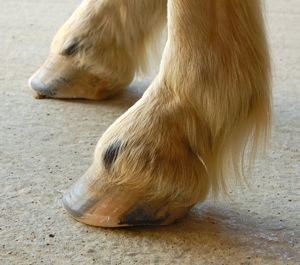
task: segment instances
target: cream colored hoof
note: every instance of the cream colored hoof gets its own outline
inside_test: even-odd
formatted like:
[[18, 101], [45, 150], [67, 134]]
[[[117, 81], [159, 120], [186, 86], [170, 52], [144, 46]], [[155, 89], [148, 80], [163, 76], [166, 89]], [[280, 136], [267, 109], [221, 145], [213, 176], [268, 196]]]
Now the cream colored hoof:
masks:
[[72, 98], [95, 99], [104, 99], [114, 94], [124, 87], [118, 85], [108, 78], [104, 77], [100, 78], [74, 65], [69, 57], [67, 57], [60, 55], [51, 55], [44, 64], [29, 80], [29, 85], [34, 92], [36, 98]]
[[72, 217], [78, 221], [92, 226], [107, 227], [139, 226], [144, 225], [168, 225], [183, 217], [191, 207], [173, 207], [169, 202], [147, 202], [143, 201], [142, 196], [137, 194], [122, 187], [114, 187], [106, 188], [100, 191], [97, 183], [90, 183], [88, 178], [84, 176], [63, 196], [63, 204], [65, 208]]

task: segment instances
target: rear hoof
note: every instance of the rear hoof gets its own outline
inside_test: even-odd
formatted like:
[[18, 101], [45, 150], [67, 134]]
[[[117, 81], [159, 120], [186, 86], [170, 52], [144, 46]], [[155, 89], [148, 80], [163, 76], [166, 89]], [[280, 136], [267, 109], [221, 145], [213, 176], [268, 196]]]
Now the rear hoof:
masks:
[[119, 85], [115, 82], [104, 77], [101, 78], [82, 69], [73, 64], [70, 58], [59, 55], [51, 55], [46, 61], [43, 66], [38, 69], [29, 80], [29, 86], [33, 91], [35, 98], [49, 98], [72, 99], [76, 98], [79, 99], [86, 99], [99, 100], [104, 99], [118, 92], [119, 90], [124, 88], [124, 85]]

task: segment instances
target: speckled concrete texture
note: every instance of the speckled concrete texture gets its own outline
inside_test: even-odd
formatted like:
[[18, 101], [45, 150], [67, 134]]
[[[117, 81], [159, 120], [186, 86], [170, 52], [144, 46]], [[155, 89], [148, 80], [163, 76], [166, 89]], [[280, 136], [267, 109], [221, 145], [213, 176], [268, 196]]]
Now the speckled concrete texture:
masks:
[[40, 65], [46, 57], [51, 39], [58, 28], [78, 4], [79, 0], [50, 1], [30, 0], [0, 0], [0, 161], [0, 264], [159, 264], [225, 264], [239, 264], [243, 265], [258, 264], [300, 264], [300, 159], [299, 155], [300, 133], [300, 2], [296, 0], [266, 0], [266, 9], [269, 34], [272, 50], [274, 69], [274, 123], [271, 144], [266, 156], [257, 161], [249, 187], [242, 185], [233, 188], [229, 198], [223, 198], [214, 203], [211, 199], [199, 206], [182, 222], [168, 227], [119, 229], [114, 230], [89, 227], [76, 222], [67, 215], [61, 204], [62, 193], [89, 167], [96, 141], [109, 125], [140, 97], [149, 82], [134, 83], [129, 90], [115, 99], [102, 102], [45, 100], [33, 100], [27, 86], [27, 79]]

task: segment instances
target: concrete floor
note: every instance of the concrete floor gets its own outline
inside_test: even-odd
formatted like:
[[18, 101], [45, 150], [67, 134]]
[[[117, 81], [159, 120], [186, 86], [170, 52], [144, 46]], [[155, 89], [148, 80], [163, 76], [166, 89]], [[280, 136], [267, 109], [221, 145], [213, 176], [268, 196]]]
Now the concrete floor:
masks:
[[89, 166], [96, 141], [109, 125], [140, 97], [148, 82], [133, 84], [128, 91], [116, 99], [103, 102], [40, 100], [33, 99], [27, 87], [27, 79], [46, 57], [49, 45], [54, 33], [77, 5], [80, 0], [51, 1], [27, 0], [0, 0], [0, 94], [0, 264], [173, 264], [264, 264], [300, 264], [300, 159], [299, 155], [300, 131], [300, 2], [296, 0], [267, 0], [267, 15], [274, 66], [274, 127], [270, 148], [266, 157], [257, 161], [250, 187], [234, 187], [230, 197], [214, 202], [209, 200], [195, 209], [193, 213], [180, 223], [169, 227], [120, 229], [114, 230], [88, 227], [71, 219], [62, 208], [61, 201], [62, 194]]

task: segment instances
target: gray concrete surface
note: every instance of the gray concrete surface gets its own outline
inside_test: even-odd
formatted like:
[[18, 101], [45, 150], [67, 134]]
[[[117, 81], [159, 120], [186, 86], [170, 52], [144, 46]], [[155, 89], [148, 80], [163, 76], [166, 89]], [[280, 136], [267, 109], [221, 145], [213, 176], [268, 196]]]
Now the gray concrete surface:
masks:
[[129, 90], [117, 99], [102, 102], [37, 100], [32, 98], [26, 84], [28, 78], [44, 60], [53, 35], [79, 2], [79, 0], [51, 1], [27, 0], [0, 0], [0, 166], [0, 264], [190, 264], [300, 264], [300, 178], [299, 174], [300, 112], [300, 2], [296, 0], [266, 0], [268, 25], [274, 65], [274, 125], [270, 148], [265, 158], [261, 158], [257, 161], [249, 188], [245, 186], [235, 187], [228, 198], [221, 199], [216, 202], [210, 200], [199, 206], [181, 223], [167, 227], [120, 229], [113, 230], [89, 227], [76, 222], [67, 216], [61, 205], [62, 193], [88, 168], [97, 139], [111, 123], [139, 98], [146, 87], [145, 82], [132, 85]]

